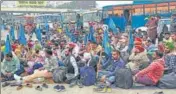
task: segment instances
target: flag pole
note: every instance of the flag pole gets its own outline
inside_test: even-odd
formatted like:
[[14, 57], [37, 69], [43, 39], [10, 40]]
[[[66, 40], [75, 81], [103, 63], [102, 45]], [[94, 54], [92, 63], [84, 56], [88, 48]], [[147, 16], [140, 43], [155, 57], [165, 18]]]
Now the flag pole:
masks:
[[102, 55], [103, 51], [102, 49], [100, 52], [100, 56], [99, 60], [97, 64], [97, 79], [98, 77], [98, 73], [101, 68]]

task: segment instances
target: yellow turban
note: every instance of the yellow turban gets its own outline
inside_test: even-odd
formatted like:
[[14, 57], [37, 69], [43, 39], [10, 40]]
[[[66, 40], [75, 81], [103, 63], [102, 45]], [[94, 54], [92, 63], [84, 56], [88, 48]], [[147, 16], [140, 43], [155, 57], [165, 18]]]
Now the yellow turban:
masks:
[[100, 33], [104, 31], [101, 29], [98, 30], [99, 34]]
[[6, 51], [5, 50], [5, 46], [2, 46], [1, 49], [2, 52]]
[[60, 33], [63, 31], [61, 30], [63, 29], [59, 28], [56, 30]]
[[18, 47], [15, 51], [16, 56], [18, 56], [19, 57], [21, 53], [21, 51]]

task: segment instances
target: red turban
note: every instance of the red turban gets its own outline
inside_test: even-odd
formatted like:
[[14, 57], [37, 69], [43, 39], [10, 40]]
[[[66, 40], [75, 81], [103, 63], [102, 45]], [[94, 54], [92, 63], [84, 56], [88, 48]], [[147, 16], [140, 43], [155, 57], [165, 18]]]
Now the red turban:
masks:
[[145, 49], [140, 45], [136, 45], [135, 48], [136, 49], [140, 51], [141, 52], [143, 52]]
[[140, 38], [135, 38], [134, 43], [134, 45], [142, 45], [142, 39]]
[[68, 44], [70, 48], [74, 48], [76, 46], [74, 42], [73, 44], [72, 42]]

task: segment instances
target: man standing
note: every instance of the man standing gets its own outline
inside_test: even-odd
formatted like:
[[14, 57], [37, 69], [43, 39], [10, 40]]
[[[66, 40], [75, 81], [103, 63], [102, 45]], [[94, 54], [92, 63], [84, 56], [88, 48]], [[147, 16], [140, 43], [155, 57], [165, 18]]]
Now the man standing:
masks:
[[151, 17], [147, 23], [146, 26], [148, 27], [148, 31], [147, 32], [148, 36], [152, 41], [154, 44], [157, 37], [157, 19], [155, 17]]

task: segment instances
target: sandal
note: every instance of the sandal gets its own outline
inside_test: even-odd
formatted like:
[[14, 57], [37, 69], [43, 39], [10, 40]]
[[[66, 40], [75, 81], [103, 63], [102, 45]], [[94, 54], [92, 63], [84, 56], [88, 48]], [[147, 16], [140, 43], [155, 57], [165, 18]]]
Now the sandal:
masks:
[[27, 83], [25, 86], [29, 88], [32, 88], [33, 87], [32, 84]]
[[101, 88], [93, 88], [93, 91], [98, 92], [96, 91], [101, 91], [103, 89]]
[[61, 90], [61, 87], [59, 85], [55, 85], [57, 86], [54, 86], [54, 90], [58, 92], [62, 91]]
[[42, 87], [46, 88], [50, 87], [45, 83], [44, 84], [43, 82]]
[[1, 82], [5, 82], [10, 80], [8, 78], [4, 78], [0, 80]]
[[107, 88], [94, 88], [94, 91], [100, 93], [106, 93], [107, 92]]
[[107, 87], [106, 91], [107, 93], [111, 93], [112, 91], [113, 90], [109, 87]]
[[17, 87], [17, 90], [21, 90], [23, 87], [24, 86], [20, 85]]
[[10, 83], [6, 82], [5, 81], [2, 85], [2, 87], [6, 87], [10, 85]]
[[60, 88], [60, 92], [64, 92], [65, 90], [65, 86], [61, 85]]
[[153, 94], [164, 94], [162, 90], [161, 92], [156, 92]]
[[10, 84], [11, 87], [15, 86], [19, 86], [23, 84], [20, 82], [15, 82]]
[[39, 91], [43, 91], [42, 90], [41, 86], [37, 86], [35, 89]]

